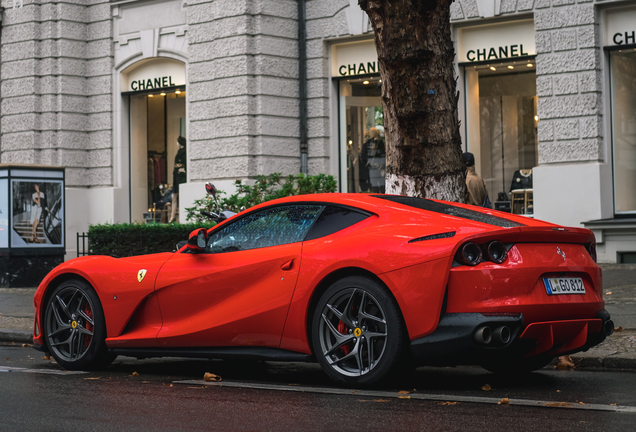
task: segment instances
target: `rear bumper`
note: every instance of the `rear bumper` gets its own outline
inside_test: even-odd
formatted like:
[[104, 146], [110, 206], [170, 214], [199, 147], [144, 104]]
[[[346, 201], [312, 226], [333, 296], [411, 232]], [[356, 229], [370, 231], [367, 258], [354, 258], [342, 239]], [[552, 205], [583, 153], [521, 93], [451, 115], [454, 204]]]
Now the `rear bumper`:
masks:
[[[538, 356], [551, 357], [583, 351], [601, 343], [614, 330], [608, 311], [601, 310], [594, 319], [585, 319], [537, 322], [524, 326], [524, 316], [488, 316], [477, 313], [457, 313], [447, 314], [442, 317], [435, 332], [427, 336], [411, 342], [411, 349], [416, 359], [423, 364], [479, 364], [493, 359], [516, 358], [526, 358]], [[485, 340], [483, 333], [486, 326], [491, 335], [490, 341]], [[507, 333], [500, 331], [505, 327]]]

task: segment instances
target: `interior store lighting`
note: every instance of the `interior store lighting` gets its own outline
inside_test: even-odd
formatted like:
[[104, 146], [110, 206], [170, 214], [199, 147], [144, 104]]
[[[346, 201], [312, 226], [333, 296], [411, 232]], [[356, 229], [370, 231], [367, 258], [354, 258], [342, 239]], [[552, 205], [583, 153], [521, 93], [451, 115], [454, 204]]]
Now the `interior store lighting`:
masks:
[[508, 69], [514, 69], [514, 66], [510, 65], [508, 65]]
[[534, 65], [532, 63], [528, 63], [527, 66], [527, 67], [531, 67]]
[[149, 93], [148, 97], [154, 97], [154, 95], [150, 94]]
[[181, 94], [181, 91], [180, 90], [176, 90], [175, 94], [176, 93], [177, 94]]
[[365, 85], [368, 85], [370, 83], [368, 82], [370, 81], [367, 80], [363, 81], [364, 86]]
[[535, 115], [534, 118], [535, 121], [539, 121], [539, 119], [538, 115]]
[[495, 71], [496, 71], [496, 68], [492, 66], [491, 65], [490, 70]]
[[166, 93], [163, 92], [159, 94], [162, 96], [166, 96]]

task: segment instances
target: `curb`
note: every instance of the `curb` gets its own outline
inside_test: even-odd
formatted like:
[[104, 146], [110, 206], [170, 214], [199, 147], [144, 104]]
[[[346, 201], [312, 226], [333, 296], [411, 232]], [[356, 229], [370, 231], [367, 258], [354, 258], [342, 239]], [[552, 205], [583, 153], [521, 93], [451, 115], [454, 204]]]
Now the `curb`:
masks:
[[6, 342], [23, 343], [32, 344], [33, 341], [31, 332], [22, 330], [0, 329], [0, 342]]

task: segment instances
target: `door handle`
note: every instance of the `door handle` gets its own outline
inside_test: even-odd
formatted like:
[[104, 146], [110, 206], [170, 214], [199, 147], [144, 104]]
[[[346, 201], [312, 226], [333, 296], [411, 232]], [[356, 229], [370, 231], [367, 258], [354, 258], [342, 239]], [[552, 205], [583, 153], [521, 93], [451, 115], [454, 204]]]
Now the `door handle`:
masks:
[[287, 271], [292, 270], [294, 261], [294, 259], [291, 260], [287, 262], [282, 265], [281, 264], [281, 269], [285, 271]]

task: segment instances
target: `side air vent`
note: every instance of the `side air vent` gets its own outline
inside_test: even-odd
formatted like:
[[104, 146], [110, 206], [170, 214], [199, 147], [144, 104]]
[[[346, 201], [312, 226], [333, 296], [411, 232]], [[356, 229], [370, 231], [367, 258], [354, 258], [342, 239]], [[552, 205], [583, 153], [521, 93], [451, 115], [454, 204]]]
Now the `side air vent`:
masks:
[[442, 233], [425, 236], [417, 238], [411, 239], [408, 243], [420, 242], [421, 241], [440, 239], [445, 238], [449, 238], [455, 236], [456, 232], [452, 231], [453, 232]]

